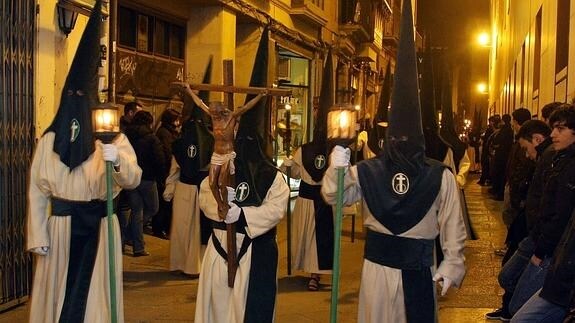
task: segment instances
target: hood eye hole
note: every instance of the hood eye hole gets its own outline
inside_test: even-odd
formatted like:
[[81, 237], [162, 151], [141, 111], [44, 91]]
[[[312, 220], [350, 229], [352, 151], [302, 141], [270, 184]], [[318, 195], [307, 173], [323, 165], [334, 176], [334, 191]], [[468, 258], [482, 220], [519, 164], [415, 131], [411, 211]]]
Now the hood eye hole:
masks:
[[67, 95], [69, 96], [71, 96], [75, 93], [71, 90], [67, 90]]
[[84, 96], [84, 94], [85, 94], [83, 90], [77, 90], [76, 93], [78, 96]]

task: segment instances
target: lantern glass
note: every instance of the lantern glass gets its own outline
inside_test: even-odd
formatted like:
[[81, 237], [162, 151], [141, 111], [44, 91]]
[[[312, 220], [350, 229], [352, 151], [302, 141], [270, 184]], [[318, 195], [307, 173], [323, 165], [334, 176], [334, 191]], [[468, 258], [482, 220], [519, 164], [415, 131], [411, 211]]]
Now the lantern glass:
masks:
[[58, 24], [60, 29], [67, 37], [72, 30], [74, 29], [76, 21], [78, 16], [78, 12], [74, 11], [67, 3], [59, 2], [57, 6], [58, 20]]
[[336, 105], [331, 108], [328, 114], [328, 139], [334, 140], [341, 139], [353, 139], [356, 135], [355, 127], [356, 125], [356, 112], [354, 106], [346, 104], [342, 104], [340, 105]]
[[120, 132], [119, 125], [119, 109], [117, 105], [109, 103], [106, 103], [93, 108], [92, 111], [92, 116], [93, 130], [96, 137], [104, 142], [109, 142]]

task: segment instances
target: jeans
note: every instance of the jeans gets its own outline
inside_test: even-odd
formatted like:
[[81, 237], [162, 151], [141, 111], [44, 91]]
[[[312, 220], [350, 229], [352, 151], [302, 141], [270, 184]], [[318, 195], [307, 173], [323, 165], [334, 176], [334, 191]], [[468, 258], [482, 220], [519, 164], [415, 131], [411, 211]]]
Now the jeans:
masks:
[[515, 314], [543, 285], [547, 273], [551, 262], [551, 257], [545, 257], [538, 266], [529, 262], [518, 281], [509, 305], [509, 310], [511, 314]]
[[535, 246], [535, 244], [532, 238], [528, 236], [521, 241], [516, 251], [503, 266], [498, 276], [498, 282], [503, 289], [508, 292], [513, 293], [520, 278], [523, 272], [527, 266], [533, 253]]
[[511, 321], [513, 323], [531, 322], [548, 323], [562, 322], [567, 312], [567, 309], [547, 301], [539, 296], [540, 288], [520, 309], [513, 317]]
[[140, 184], [136, 189], [127, 191], [127, 193], [131, 210], [131, 217], [129, 227], [133, 244], [133, 252], [141, 252], [145, 250], [143, 235], [143, 225], [153, 217], [158, 211], [159, 204], [156, 181], [142, 180]]

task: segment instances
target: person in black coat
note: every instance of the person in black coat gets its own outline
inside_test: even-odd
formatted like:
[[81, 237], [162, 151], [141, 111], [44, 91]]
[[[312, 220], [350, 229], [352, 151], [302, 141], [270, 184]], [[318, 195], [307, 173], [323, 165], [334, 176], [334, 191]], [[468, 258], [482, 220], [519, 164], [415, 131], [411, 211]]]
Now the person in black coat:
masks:
[[134, 256], [146, 256], [150, 254], [145, 251], [145, 246], [143, 238], [143, 226], [147, 222], [158, 212], [159, 204], [158, 191], [156, 182], [161, 175], [162, 177], [167, 168], [160, 140], [155, 136], [152, 129], [153, 119], [152, 115], [148, 112], [143, 110], [136, 113], [131, 125], [126, 130], [126, 134], [136, 153], [138, 164], [142, 170], [142, 177], [140, 185], [136, 189], [125, 192], [128, 197], [131, 210], [130, 229], [133, 245], [133, 252]]
[[492, 134], [494, 133], [498, 126], [501, 121], [500, 115], [494, 115], [488, 118], [488, 126], [481, 138], [482, 143], [481, 150], [481, 175], [478, 184], [482, 186], [487, 185], [487, 182], [491, 183], [490, 174], [490, 166], [489, 161], [490, 153], [489, 155]]
[[492, 186], [492, 188], [488, 191], [493, 194], [494, 199], [501, 201], [503, 201], [506, 178], [506, 168], [514, 138], [513, 130], [511, 126], [511, 115], [506, 114], [501, 117], [504, 124], [498, 131], [493, 134], [493, 138], [491, 141], [491, 152], [490, 167]]
[[[174, 109], [168, 108], [161, 114], [161, 123], [155, 134], [159, 139], [162, 145], [164, 162], [168, 165], [171, 165], [172, 153], [172, 146], [174, 141], [180, 136], [179, 131], [181, 120], [181, 114]], [[163, 199], [162, 196], [165, 189], [165, 182], [169, 172], [169, 166], [160, 176], [158, 179], [159, 207], [158, 213], [153, 217], [152, 224], [152, 230], [155, 236], [164, 239], [168, 239], [169, 230], [171, 226], [172, 210], [172, 201], [168, 202]]]

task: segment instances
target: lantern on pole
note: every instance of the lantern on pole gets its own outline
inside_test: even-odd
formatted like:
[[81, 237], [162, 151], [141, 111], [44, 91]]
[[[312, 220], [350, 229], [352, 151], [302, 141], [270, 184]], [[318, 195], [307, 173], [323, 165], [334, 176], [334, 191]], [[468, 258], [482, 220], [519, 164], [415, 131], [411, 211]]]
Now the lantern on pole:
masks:
[[[353, 105], [349, 104], [339, 104], [332, 107], [328, 113], [327, 131], [328, 139], [337, 145], [341, 145], [345, 147], [353, 141], [356, 135], [356, 111]], [[332, 283], [331, 305], [330, 316], [330, 322], [334, 323], [337, 322], [338, 291], [339, 287], [340, 259], [341, 229], [342, 225], [343, 205], [343, 200], [344, 168], [337, 168], [337, 189], [336, 214], [334, 224], [334, 255], [333, 260]]]
[[[113, 181], [112, 177], [113, 165], [111, 161], [106, 161], [106, 193], [107, 213], [109, 257], [110, 300], [111, 304], [111, 323], [117, 322], [117, 308], [115, 270], [116, 272], [115, 256], [115, 245], [113, 225]], [[110, 103], [105, 103], [92, 108], [92, 123], [95, 137], [105, 143], [111, 143], [115, 137], [119, 134], [119, 108], [116, 104]]]
[[[287, 274], [291, 276], [291, 238], [292, 234], [291, 225], [291, 176], [291, 166], [287, 166], [286, 171], [287, 182], [290, 189], [290, 197], [288, 198], [287, 211], [287, 270]], [[291, 149], [291, 106], [288, 102], [285, 106], [286, 133], [284, 139], [284, 149], [286, 153], [286, 158], [290, 158]]]

